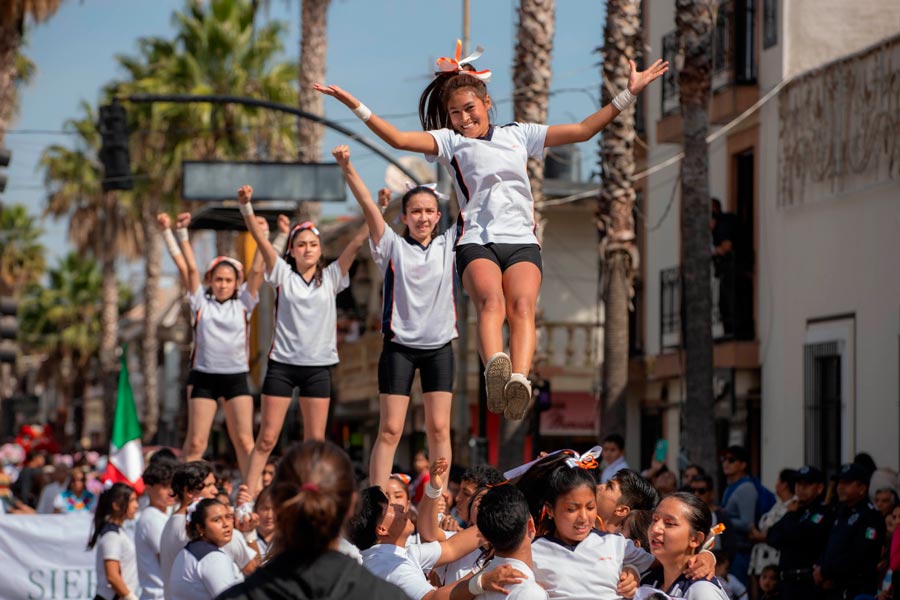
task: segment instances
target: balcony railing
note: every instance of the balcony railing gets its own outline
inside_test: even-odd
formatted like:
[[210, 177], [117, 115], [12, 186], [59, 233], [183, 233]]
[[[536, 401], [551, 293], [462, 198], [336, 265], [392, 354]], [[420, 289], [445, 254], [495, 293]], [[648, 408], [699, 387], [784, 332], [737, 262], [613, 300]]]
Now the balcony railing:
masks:
[[[756, 73], [755, 10], [753, 0], [730, 0], [719, 2], [713, 39], [710, 50], [712, 63], [711, 88], [713, 92], [730, 85], [742, 85], [756, 83]], [[670, 70], [663, 76], [662, 89], [662, 112], [664, 116], [679, 111], [678, 72], [675, 66], [680, 47], [679, 31], [675, 30], [664, 35], [662, 41], [662, 57], [670, 63]]]
[[[711, 272], [711, 313], [712, 335], [715, 342], [734, 340], [755, 340], [755, 327], [753, 313], [753, 284], [752, 271], [740, 270], [731, 259], [725, 259]], [[683, 346], [683, 323], [684, 307], [679, 267], [674, 267], [660, 271], [660, 351], [677, 349]]]

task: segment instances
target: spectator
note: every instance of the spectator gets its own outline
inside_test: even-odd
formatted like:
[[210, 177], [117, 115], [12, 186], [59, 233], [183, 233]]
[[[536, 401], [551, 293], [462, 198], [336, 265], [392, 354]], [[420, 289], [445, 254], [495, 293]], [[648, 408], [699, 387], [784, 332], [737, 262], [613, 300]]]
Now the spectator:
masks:
[[775, 488], [775, 493], [778, 500], [771, 510], [760, 517], [758, 529], [755, 524], [751, 529], [750, 538], [755, 544], [751, 552], [751, 556], [749, 573], [751, 577], [751, 587], [757, 584], [757, 578], [762, 575], [763, 568], [770, 565], [779, 565], [780, 556], [777, 550], [765, 543], [768, 529], [784, 517], [788, 509], [788, 503], [796, 500], [795, 491], [795, 484], [797, 471], [790, 469], [784, 469], [779, 474]]
[[58, 495], [66, 489], [66, 482], [70, 469], [60, 460], [53, 465], [49, 465], [45, 466], [43, 475], [45, 484], [41, 491], [38, 503], [37, 510], [38, 514], [52, 514], [54, 511], [54, 504]]
[[716, 502], [716, 496], [713, 479], [710, 475], [704, 474], [693, 479], [689, 485], [687, 491], [693, 494], [707, 505], [711, 512], [712, 521], [713, 527], [722, 522], [725, 526], [725, 531], [714, 539], [712, 550], [724, 550], [731, 553], [734, 552], [735, 544], [733, 543], [734, 535], [731, 530], [730, 525], [724, 510]]
[[688, 465], [681, 471], [681, 487], [686, 491], [690, 491], [690, 484], [695, 480], [706, 476], [707, 475], [704, 469], [699, 465], [693, 463]]
[[839, 504], [835, 521], [828, 538], [820, 565], [814, 568], [813, 577], [825, 592], [826, 600], [853, 598], [860, 594], [873, 594], [878, 587], [877, 565], [885, 535], [885, 520], [868, 500], [868, 483], [872, 473], [858, 463], [850, 463], [843, 466], [837, 477], [837, 492]]
[[653, 485], [661, 498], [677, 491], [677, 482], [674, 474], [667, 470], [662, 470], [653, 480]]
[[804, 600], [817, 597], [817, 591], [813, 579], [813, 566], [824, 550], [833, 521], [833, 515], [829, 507], [824, 504], [825, 477], [821, 470], [813, 466], [805, 466], [798, 470], [795, 479], [796, 500], [787, 502], [787, 513], [767, 530], [766, 542], [780, 552], [779, 567], [781, 582], [781, 596], [786, 600]]
[[36, 451], [32, 450], [27, 453], [23, 467], [19, 473], [17, 478], [12, 486], [12, 490], [16, 497], [33, 509], [37, 507], [43, 483], [43, 468], [46, 463], [46, 459], [45, 454], [41, 451]]
[[749, 458], [746, 450], [741, 446], [734, 445], [729, 447], [723, 454], [721, 461], [724, 474], [728, 483], [723, 495], [722, 504], [731, 527], [735, 546], [733, 558], [729, 572], [737, 577], [744, 585], [748, 585], [748, 572], [752, 542], [749, 536], [756, 519], [756, 508], [758, 493], [755, 485], [747, 471]]
[[779, 572], [777, 567], [773, 565], [769, 565], [763, 568], [758, 578], [758, 586], [760, 593], [759, 600], [780, 600], [779, 579]]
[[602, 442], [602, 455], [605, 466], [601, 474], [600, 483], [605, 483], [620, 470], [629, 468], [624, 456], [625, 443], [624, 439], [621, 435], [613, 433], [606, 436]]
[[874, 505], [879, 512], [886, 518], [900, 502], [896, 491], [892, 488], [883, 488], [876, 491], [874, 495]]
[[81, 467], [73, 467], [70, 472], [66, 489], [59, 493], [54, 501], [53, 508], [53, 513], [65, 513], [90, 512], [93, 508], [95, 497], [93, 493], [87, 490], [87, 473], [85, 469]]
[[270, 486], [279, 461], [279, 457], [272, 455], [270, 455], [263, 468], [262, 475], [262, 486], [265, 487]]
[[749, 596], [747, 588], [738, 578], [729, 572], [732, 561], [732, 556], [730, 552], [723, 550], [718, 550], [714, 552], [716, 559], [716, 576], [721, 584], [730, 600], [747, 600]]

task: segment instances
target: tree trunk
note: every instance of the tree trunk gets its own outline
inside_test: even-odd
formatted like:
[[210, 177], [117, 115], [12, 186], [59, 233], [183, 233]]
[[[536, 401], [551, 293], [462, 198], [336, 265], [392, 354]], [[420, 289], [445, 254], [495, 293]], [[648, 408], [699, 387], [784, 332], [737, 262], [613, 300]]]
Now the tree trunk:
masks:
[[[518, 122], [537, 123], [547, 123], [549, 92], [552, 75], [552, 53], [555, 28], [555, 0], [521, 0], [518, 11], [519, 19], [513, 69], [514, 99], [514, 120]], [[518, 422], [504, 421], [502, 439], [499, 451], [499, 462], [502, 467], [512, 467], [524, 463], [524, 446], [531, 415]], [[527, 171], [531, 184], [532, 194], [536, 205], [542, 201], [544, 176], [544, 160], [528, 159]], [[538, 239], [540, 243], [546, 222], [539, 209], [535, 209], [534, 216]]]
[[684, 331], [686, 394], [683, 411], [682, 440], [690, 440], [690, 444], [682, 444], [690, 462], [698, 463], [710, 473], [716, 470], [714, 430], [713, 359], [711, 320], [709, 197], [707, 133], [709, 128], [708, 111], [710, 92], [712, 31], [714, 22], [711, 3], [705, 0], [676, 0], [676, 23], [680, 34], [684, 63], [678, 78], [685, 154], [681, 167], [682, 229], [682, 290], [684, 305]]
[[[635, 108], [633, 104], [607, 126], [599, 142], [603, 185], [600, 196], [600, 230], [607, 233], [600, 249], [603, 266], [603, 299], [605, 308], [600, 433], [600, 439], [609, 433], [627, 434], [627, 396], [629, 345], [628, 314], [637, 260], [633, 214], [636, 193], [632, 181], [634, 170]], [[615, 94], [627, 87], [630, 70], [629, 60], [635, 60], [640, 42], [640, 16], [641, 4], [639, 0], [608, 0], [604, 36], [601, 96], [603, 105], [609, 104]]]
[[112, 242], [117, 238], [115, 213], [116, 209], [116, 196], [114, 192], [105, 192], [103, 218], [105, 234], [103, 238], [104, 243], [98, 248], [102, 263], [102, 286], [101, 335], [99, 354], [101, 367], [105, 426], [104, 431], [109, 432], [116, 401], [118, 367], [116, 358], [116, 348], [118, 341], [118, 288], [115, 267], [116, 252]]
[[18, 49], [21, 42], [19, 23], [0, 21], [0, 147], [2, 147], [4, 136], [15, 108], [15, 101], [16, 59], [18, 55]]
[[[327, 16], [330, 0], [301, 0], [301, 32], [299, 66], [299, 90], [298, 97], [300, 109], [319, 116], [324, 114], [323, 96], [314, 90], [312, 84], [325, 82], [327, 41]], [[304, 119], [298, 119], [298, 159], [302, 162], [315, 162], [321, 160], [321, 147], [325, 128], [320, 124]]]
[[158, 293], [161, 268], [160, 236], [156, 230], [155, 217], [159, 209], [159, 199], [152, 193], [144, 197], [142, 203], [142, 226], [144, 230], [145, 248], [145, 280], [144, 297], [145, 309], [143, 329], [144, 333], [141, 345], [141, 363], [143, 375], [144, 409], [142, 428], [142, 435], [144, 443], [150, 444], [156, 435], [159, 417], [158, 368], [159, 346], [158, 326], [160, 315], [160, 309]]

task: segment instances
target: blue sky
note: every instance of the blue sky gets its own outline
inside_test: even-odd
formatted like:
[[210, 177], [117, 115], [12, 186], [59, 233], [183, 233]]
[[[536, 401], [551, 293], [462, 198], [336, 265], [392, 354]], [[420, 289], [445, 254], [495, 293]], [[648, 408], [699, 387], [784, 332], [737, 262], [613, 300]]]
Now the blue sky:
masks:
[[[46, 195], [37, 163], [43, 148], [53, 143], [68, 143], [68, 136], [59, 134], [65, 120], [79, 115], [78, 104], [83, 100], [96, 104], [103, 84], [122, 74], [116, 69], [115, 54], [134, 54], [139, 36], [172, 36], [171, 14], [185, 6], [185, 0], [66, 0], [51, 21], [30, 28], [25, 54], [38, 66], [34, 82], [21, 93], [20, 115], [11, 125], [4, 144], [14, 152], [4, 202], [25, 204], [36, 216], [43, 210]], [[332, 0], [328, 16], [327, 82], [344, 86], [378, 114], [404, 114], [392, 120], [400, 128], [418, 129], [417, 101], [438, 56], [451, 55], [462, 28], [461, 0]], [[549, 123], [559, 123], [582, 119], [597, 108], [600, 78], [596, 48], [601, 44], [606, 2], [599, 0], [558, 0], [553, 70]], [[511, 70], [517, 21], [515, 0], [471, 0], [471, 46], [484, 45], [485, 55], [476, 63], [479, 68], [490, 68], [494, 74], [488, 89], [497, 104], [497, 122], [511, 121]], [[285, 60], [296, 60], [299, 49], [299, 0], [272, 0], [261, 18], [286, 20], [290, 28], [285, 40]], [[355, 163], [368, 186], [373, 189], [383, 186], [386, 162], [364, 148], [351, 146]], [[65, 234], [66, 222], [43, 222], [50, 265], [69, 249]], [[373, 137], [341, 104], [327, 97], [326, 116]], [[595, 170], [597, 139], [582, 144], [583, 177]], [[327, 132], [322, 155], [330, 158], [330, 148], [346, 141], [339, 134]], [[356, 211], [356, 204], [348, 195], [348, 204], [328, 206], [326, 214], [334, 215]], [[404, 155], [386, 148], [397, 157]]]

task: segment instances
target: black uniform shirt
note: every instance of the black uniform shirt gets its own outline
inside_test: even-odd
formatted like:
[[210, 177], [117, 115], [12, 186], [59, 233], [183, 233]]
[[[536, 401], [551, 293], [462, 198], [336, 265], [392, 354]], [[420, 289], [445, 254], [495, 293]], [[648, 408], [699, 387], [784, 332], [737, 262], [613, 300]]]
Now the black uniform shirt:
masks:
[[864, 501], [851, 508], [843, 505], [839, 508], [822, 557], [821, 572], [824, 579], [834, 581], [840, 588], [850, 584], [865, 590], [874, 591], [878, 586], [877, 568], [886, 531], [884, 517], [871, 503]]
[[806, 508], [787, 512], [783, 518], [770, 527], [767, 533], [767, 543], [781, 552], [779, 566], [782, 571], [789, 570], [810, 569], [822, 557], [834, 519], [831, 509], [818, 503]]

